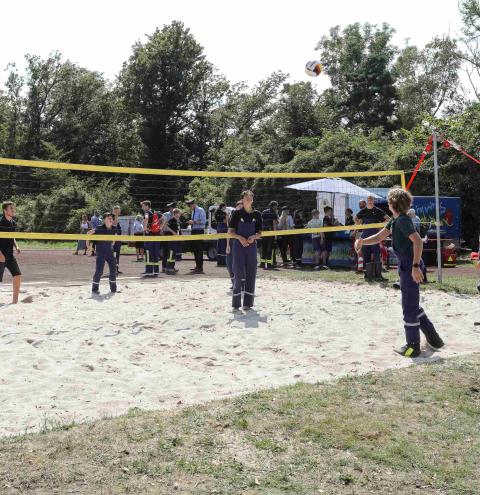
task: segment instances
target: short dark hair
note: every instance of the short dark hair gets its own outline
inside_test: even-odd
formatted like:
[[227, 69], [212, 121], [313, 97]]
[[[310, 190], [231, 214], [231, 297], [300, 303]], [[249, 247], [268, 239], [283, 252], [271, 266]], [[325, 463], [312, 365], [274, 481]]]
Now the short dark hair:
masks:
[[151, 201], [147, 200], [145, 200], [141, 202], [141, 205], [145, 205], [149, 207], [151, 207]]
[[114, 216], [111, 212], [107, 212], [105, 213], [104, 213], [102, 217], [104, 221], [107, 217], [111, 217], [113, 220]]
[[330, 206], [326, 206], [325, 208], [324, 206], [324, 213], [326, 213], [333, 210], [332, 209]]
[[6, 201], [2, 203], [2, 211], [4, 211], [10, 206], [15, 206], [15, 204], [11, 201]]
[[349, 208], [348, 208], [344, 211], [347, 213], [353, 214], [353, 210]]
[[270, 201], [269, 206], [271, 208], [277, 208], [278, 206], [278, 202], [276, 201]]

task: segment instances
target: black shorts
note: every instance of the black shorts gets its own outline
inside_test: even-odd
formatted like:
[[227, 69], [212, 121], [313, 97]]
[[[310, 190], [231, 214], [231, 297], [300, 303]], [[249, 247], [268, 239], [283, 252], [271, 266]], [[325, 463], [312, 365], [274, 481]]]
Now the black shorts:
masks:
[[4, 269], [7, 268], [11, 274], [12, 277], [18, 276], [22, 275], [16, 259], [13, 257], [14, 258], [10, 258], [6, 259], [5, 263], [0, 263], [0, 282], [4, 281], [3, 280], [3, 277]]
[[330, 239], [325, 239], [324, 246], [324, 251], [329, 253], [332, 252], [333, 246], [333, 241]]

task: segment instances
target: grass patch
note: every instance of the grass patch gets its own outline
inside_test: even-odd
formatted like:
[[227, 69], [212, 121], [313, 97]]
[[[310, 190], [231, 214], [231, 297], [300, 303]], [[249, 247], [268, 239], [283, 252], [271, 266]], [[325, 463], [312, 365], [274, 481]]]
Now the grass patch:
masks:
[[0, 492], [8, 494], [93, 493], [199, 494], [336, 494], [428, 494], [471, 495], [480, 493], [480, 471], [477, 466], [480, 455], [480, 354], [406, 369], [343, 378], [335, 382], [312, 385], [302, 384], [256, 393], [172, 412], [149, 412], [133, 409], [125, 416], [87, 424], [51, 425], [41, 433], [0, 439]]

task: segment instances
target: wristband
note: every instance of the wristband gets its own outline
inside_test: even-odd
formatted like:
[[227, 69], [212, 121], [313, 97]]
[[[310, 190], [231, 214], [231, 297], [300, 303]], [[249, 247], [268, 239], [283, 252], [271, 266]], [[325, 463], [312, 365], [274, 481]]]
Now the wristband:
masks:
[[421, 266], [417, 263], [414, 263], [412, 266], [415, 268], [419, 268]]

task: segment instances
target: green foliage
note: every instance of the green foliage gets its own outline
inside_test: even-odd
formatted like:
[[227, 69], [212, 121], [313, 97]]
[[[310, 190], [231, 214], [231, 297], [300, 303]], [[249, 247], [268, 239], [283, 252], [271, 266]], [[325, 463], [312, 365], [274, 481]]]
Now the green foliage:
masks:
[[350, 125], [363, 124], [368, 127], [383, 127], [388, 130], [394, 127], [393, 118], [397, 102], [397, 96], [392, 68], [392, 64], [396, 50], [391, 44], [391, 39], [395, 30], [386, 24], [379, 28], [373, 25], [356, 23], [346, 27], [342, 32], [338, 25], [330, 30], [330, 35], [322, 37], [316, 48], [321, 51], [321, 59], [326, 65], [326, 71], [331, 80], [332, 88], [329, 93], [333, 95], [338, 107], [339, 113]]

